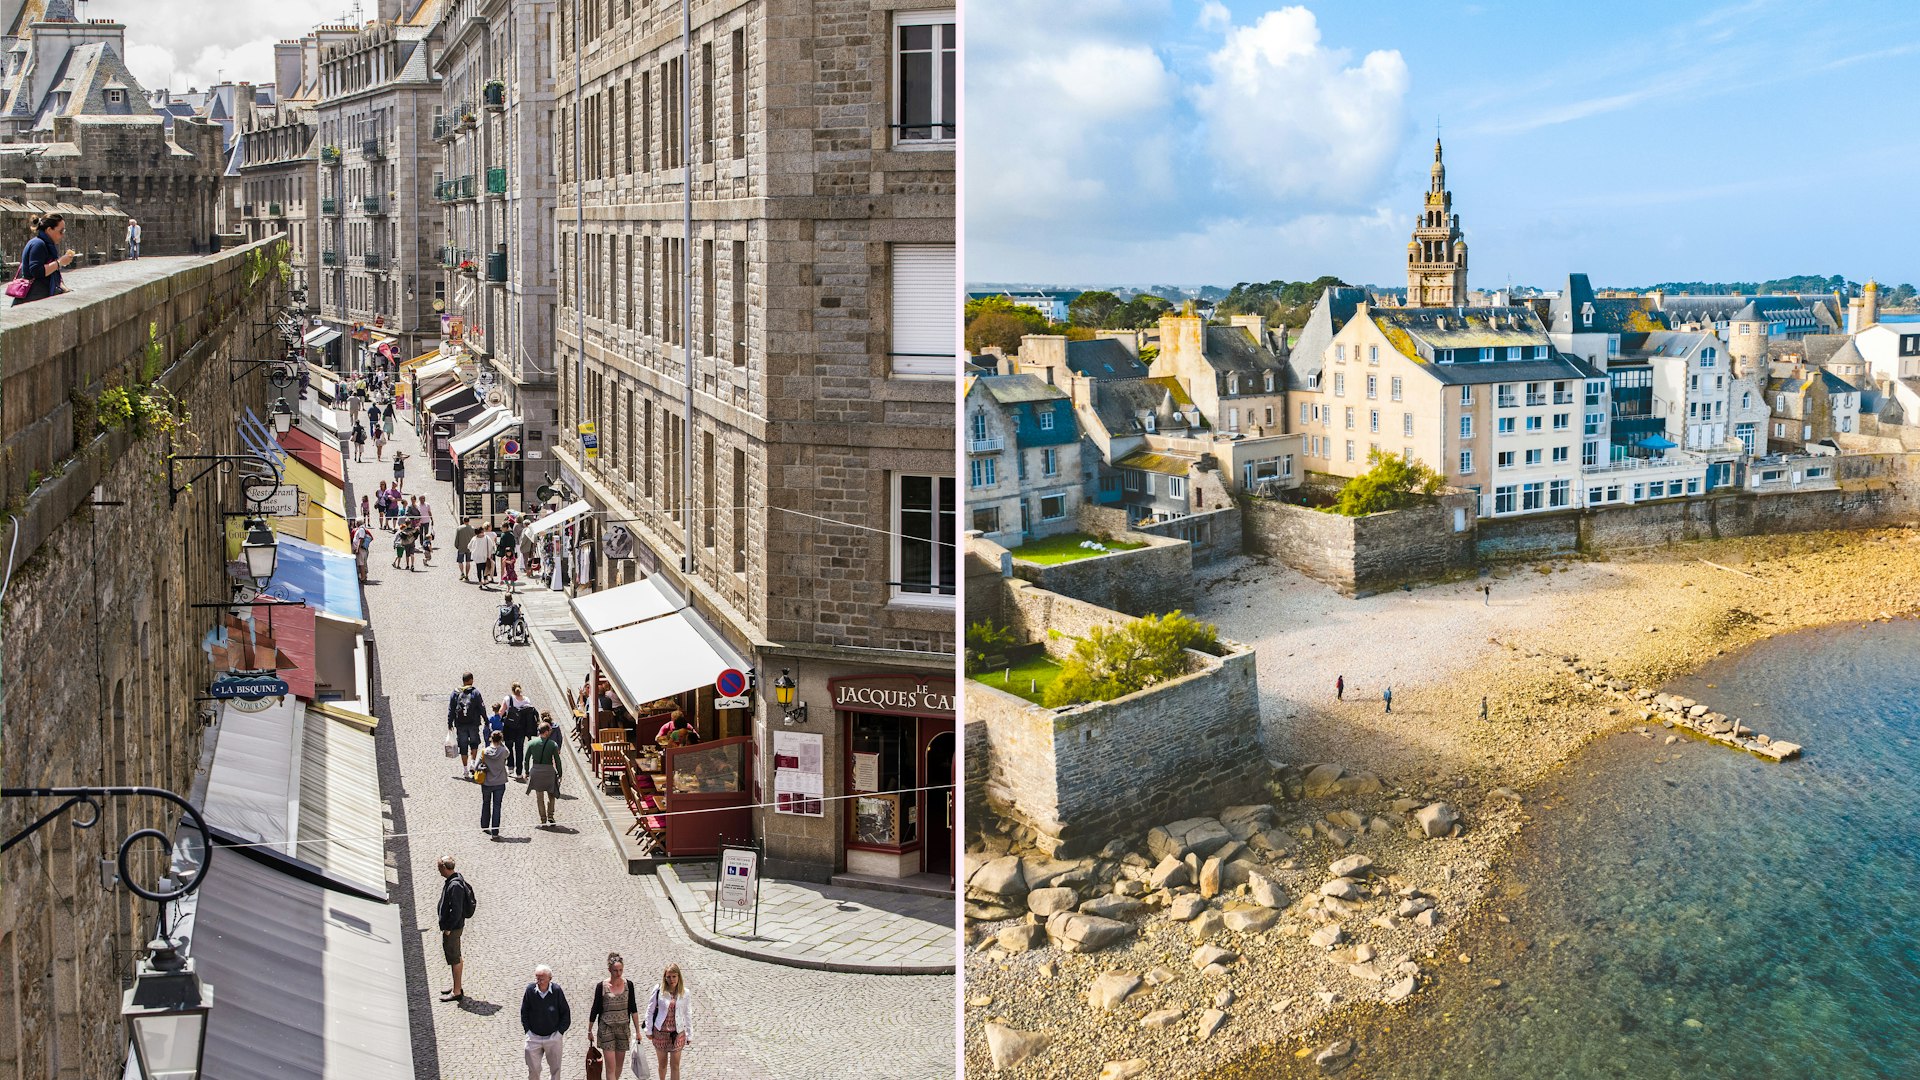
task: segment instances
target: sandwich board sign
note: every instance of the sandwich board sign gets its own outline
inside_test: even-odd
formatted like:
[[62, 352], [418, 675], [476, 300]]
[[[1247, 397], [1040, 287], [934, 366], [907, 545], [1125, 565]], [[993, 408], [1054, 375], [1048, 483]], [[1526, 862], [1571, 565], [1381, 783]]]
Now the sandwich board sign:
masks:
[[723, 908], [734, 914], [752, 914], [754, 921], [754, 932], [757, 936], [758, 868], [759, 854], [758, 844], [730, 844], [722, 843], [715, 894], [714, 925], [717, 934], [719, 913]]

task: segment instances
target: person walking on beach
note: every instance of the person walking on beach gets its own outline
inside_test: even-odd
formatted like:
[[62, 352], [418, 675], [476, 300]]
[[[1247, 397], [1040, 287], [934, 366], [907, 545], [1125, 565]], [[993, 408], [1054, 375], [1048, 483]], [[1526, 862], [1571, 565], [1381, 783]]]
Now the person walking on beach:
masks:
[[1488, 700], [1486, 696], [1483, 696], [1480, 703], [1480, 709], [1479, 714], [1481, 722], [1487, 722], [1489, 715]]
[[1383, 700], [1385, 704], [1385, 712], [1390, 714], [1392, 710], [1393, 691], [1390, 685], [1383, 690]]
[[457, 744], [459, 748], [463, 775], [468, 767], [470, 755], [477, 753], [480, 745], [480, 730], [486, 719], [487, 712], [484, 700], [475, 686], [472, 672], [462, 676], [462, 686], [449, 695], [448, 727], [455, 731]]
[[543, 964], [535, 967], [533, 981], [525, 988], [521, 1005], [521, 1024], [526, 1034], [524, 1053], [529, 1080], [540, 1080], [541, 1064], [545, 1060], [551, 1080], [560, 1080], [564, 1036], [571, 1024], [570, 1008], [563, 990], [553, 981], [551, 968]]
[[[632, 984], [624, 978], [624, 959], [617, 952], [608, 954], [607, 965], [609, 978], [597, 984], [590, 1010], [588, 1033], [591, 1045], [597, 1046], [605, 1056], [605, 1077], [621, 1077], [626, 1055], [630, 1052], [633, 1036], [642, 1030], [641, 1016], [636, 1006], [636, 995]], [[668, 1080], [663, 1068], [659, 1080]]]
[[482, 801], [481, 826], [494, 841], [499, 839], [505, 788], [509, 777], [509, 763], [502, 733], [497, 729], [490, 733], [488, 744], [480, 753], [478, 765], [484, 772], [481, 782]]
[[643, 1022], [645, 1034], [655, 1048], [658, 1080], [679, 1080], [681, 1055], [690, 1042], [690, 1005], [682, 974], [677, 964], [669, 964], [662, 975], [660, 982], [651, 993]]
[[472, 917], [476, 909], [476, 898], [471, 887], [455, 869], [455, 860], [450, 854], [438, 860], [438, 868], [443, 878], [443, 887], [438, 906], [438, 925], [442, 935], [443, 955], [451, 970], [452, 986], [440, 994], [441, 1001], [459, 1001], [463, 999], [461, 939], [466, 921]]
[[1339, 674], [1336, 678], [1336, 700], [1344, 700], [1344, 676]]
[[469, 572], [472, 565], [472, 555], [470, 550], [476, 531], [468, 518], [462, 517], [454, 538], [454, 545], [456, 553], [456, 560], [463, 583], [470, 581]]
[[1490, 607], [1490, 583], [1482, 585], [1483, 599], [1483, 606]]
[[535, 797], [537, 815], [542, 825], [554, 825], [555, 801], [561, 776], [560, 745], [549, 716], [543, 713], [537, 738], [527, 744], [523, 759], [527, 767], [527, 791]]

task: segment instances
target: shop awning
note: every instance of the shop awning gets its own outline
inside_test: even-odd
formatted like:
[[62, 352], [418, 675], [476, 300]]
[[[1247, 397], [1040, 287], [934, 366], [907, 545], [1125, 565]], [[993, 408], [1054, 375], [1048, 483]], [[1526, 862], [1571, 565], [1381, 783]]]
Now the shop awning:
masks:
[[456, 384], [424, 400], [421, 407], [423, 412], [432, 414], [436, 419], [466, 419], [479, 412], [484, 407], [470, 387]]
[[322, 888], [240, 851], [221, 852], [197, 892], [187, 950], [201, 979], [216, 988], [216, 1004], [209, 1015], [203, 1074], [210, 1077], [275, 1077], [281, 1080], [412, 1080], [414, 1069], [399, 906]]
[[526, 526], [525, 537], [536, 538], [575, 519], [591, 512], [591, 506], [584, 500], [578, 500], [573, 503], [536, 520]]
[[276, 571], [267, 589], [271, 595], [280, 600], [303, 600], [320, 611], [343, 618], [364, 622], [365, 614], [361, 599], [355, 559], [350, 555], [291, 536], [281, 535], [279, 539]]
[[322, 544], [339, 552], [350, 553], [351, 547], [343, 491], [298, 458], [292, 458], [286, 463], [285, 481], [297, 487], [308, 496], [305, 516], [274, 518], [277, 529], [298, 530], [298, 535], [311, 542]]
[[484, 422], [477, 416], [469, 429], [450, 440], [449, 446], [455, 457], [463, 457], [489, 442], [494, 438], [520, 426], [523, 422], [521, 417], [500, 409]]
[[420, 366], [424, 363], [435, 359], [442, 355], [437, 348], [403, 362], [400, 366], [402, 371]]
[[441, 353], [438, 358], [429, 361], [415, 370], [414, 375], [417, 385], [428, 379], [452, 374], [458, 363], [458, 356]]
[[585, 634], [590, 636], [663, 616], [684, 607], [685, 603], [659, 575], [603, 591], [572, 598], [569, 602], [576, 622]]
[[649, 702], [703, 686], [711, 686], [720, 672], [730, 667], [746, 667], [717, 636], [684, 610], [592, 636], [593, 651], [627, 706], [635, 710]]
[[303, 344], [309, 347], [322, 347], [338, 339], [342, 336], [339, 330], [329, 327], [321, 327], [308, 331], [302, 338]]
[[315, 612], [304, 605], [284, 604], [255, 604], [252, 608], [256, 639], [264, 632], [271, 639], [287, 666], [277, 667], [278, 677], [287, 682], [293, 695], [310, 701], [315, 691]]
[[346, 483], [343, 462], [339, 450], [323, 443], [313, 436], [297, 429], [278, 434], [278, 439], [294, 458], [310, 467], [335, 486], [344, 488]]

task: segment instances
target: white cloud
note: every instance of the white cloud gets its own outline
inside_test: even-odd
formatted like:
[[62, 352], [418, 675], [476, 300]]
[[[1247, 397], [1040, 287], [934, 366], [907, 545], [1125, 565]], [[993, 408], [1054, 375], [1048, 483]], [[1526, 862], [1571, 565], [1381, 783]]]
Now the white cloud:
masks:
[[1204, 30], [1222, 30], [1231, 24], [1231, 11], [1217, 0], [1206, 0], [1197, 21], [1200, 28]]
[[1358, 65], [1350, 65], [1348, 50], [1324, 48], [1314, 14], [1301, 6], [1266, 12], [1253, 26], [1230, 28], [1222, 46], [1207, 58], [1213, 81], [1192, 91], [1225, 186], [1306, 204], [1307, 209], [1363, 206], [1376, 196], [1405, 136], [1405, 100], [1411, 78], [1398, 51], [1370, 51]]
[[[208, 87], [221, 79], [261, 83], [273, 80], [273, 44], [281, 39], [296, 39], [318, 24], [335, 22], [350, 12], [352, 0], [91, 0], [82, 12], [83, 17], [117, 20], [126, 23], [127, 65], [146, 90], [165, 88], [176, 91]], [[369, 15], [376, 7], [375, 0], [367, 0], [363, 8]]]

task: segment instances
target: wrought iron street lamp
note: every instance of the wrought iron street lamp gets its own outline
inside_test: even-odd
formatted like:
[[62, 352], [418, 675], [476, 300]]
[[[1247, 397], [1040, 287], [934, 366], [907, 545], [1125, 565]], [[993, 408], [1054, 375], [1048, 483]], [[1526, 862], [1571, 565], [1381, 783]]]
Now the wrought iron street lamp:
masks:
[[209, 1014], [213, 1004], [213, 987], [201, 982], [190, 959], [180, 956], [178, 943], [164, 935], [148, 944], [149, 958], [141, 964], [133, 987], [124, 992], [122, 1014], [126, 1021], [142, 1076], [146, 1080], [197, 1080], [201, 1076]]
[[259, 587], [264, 589], [276, 571], [278, 550], [277, 539], [262, 517], [251, 517], [245, 524], [246, 534], [241, 546], [241, 552], [249, 573]]
[[283, 395], [274, 402], [271, 413], [273, 430], [278, 434], [284, 434], [288, 432], [291, 426], [293, 417], [292, 411], [286, 399]]
[[780, 675], [774, 680], [775, 701], [782, 709], [784, 723], [789, 726], [798, 723], [803, 724], [807, 722], [808, 705], [804, 702], [795, 703], [797, 685], [790, 673], [790, 669], [783, 668]]

